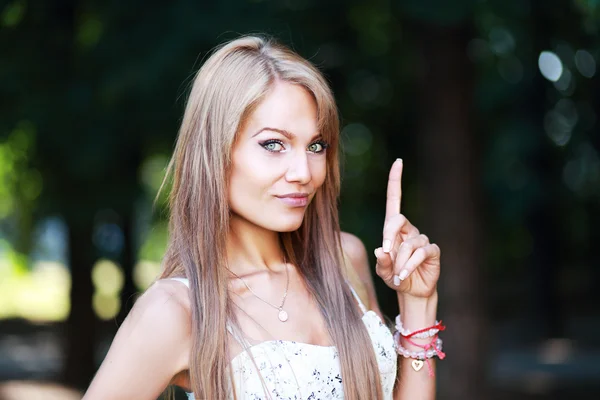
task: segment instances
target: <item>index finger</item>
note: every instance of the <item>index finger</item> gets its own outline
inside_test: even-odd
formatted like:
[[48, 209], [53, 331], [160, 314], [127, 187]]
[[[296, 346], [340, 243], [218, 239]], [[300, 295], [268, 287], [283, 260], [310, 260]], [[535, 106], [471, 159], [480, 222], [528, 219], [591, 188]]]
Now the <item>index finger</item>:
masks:
[[386, 220], [392, 216], [400, 213], [402, 193], [401, 184], [403, 168], [403, 164], [402, 159], [397, 159], [392, 166], [390, 171], [387, 190], [386, 211]]

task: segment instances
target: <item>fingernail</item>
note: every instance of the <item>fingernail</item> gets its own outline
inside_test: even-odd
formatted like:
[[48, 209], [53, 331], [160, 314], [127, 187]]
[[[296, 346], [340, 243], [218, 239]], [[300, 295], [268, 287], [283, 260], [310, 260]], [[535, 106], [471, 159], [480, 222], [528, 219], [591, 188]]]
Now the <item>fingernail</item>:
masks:
[[393, 280], [393, 282], [395, 286], [399, 286], [400, 284], [400, 279], [398, 275], [394, 275]]
[[404, 161], [400, 158], [396, 158], [398, 159], [396, 161], [402, 162]]
[[387, 239], [383, 241], [383, 251], [388, 254], [391, 248], [391, 241], [388, 239]]
[[408, 271], [405, 269], [401, 271], [399, 277], [400, 280], [404, 280], [408, 275]]
[[374, 253], [377, 259], [378, 257], [379, 259], [378, 251], [382, 248], [376, 248], [374, 251]]

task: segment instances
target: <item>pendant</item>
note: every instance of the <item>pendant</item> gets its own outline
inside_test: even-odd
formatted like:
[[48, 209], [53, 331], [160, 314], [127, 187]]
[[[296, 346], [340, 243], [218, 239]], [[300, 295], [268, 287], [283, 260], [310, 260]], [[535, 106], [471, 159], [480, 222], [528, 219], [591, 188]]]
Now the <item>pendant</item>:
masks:
[[418, 372], [423, 367], [424, 363], [422, 360], [413, 360], [411, 364], [412, 364], [413, 369]]
[[287, 312], [282, 309], [280, 309], [278, 316], [279, 320], [282, 322], [284, 322], [288, 320], [288, 316]]

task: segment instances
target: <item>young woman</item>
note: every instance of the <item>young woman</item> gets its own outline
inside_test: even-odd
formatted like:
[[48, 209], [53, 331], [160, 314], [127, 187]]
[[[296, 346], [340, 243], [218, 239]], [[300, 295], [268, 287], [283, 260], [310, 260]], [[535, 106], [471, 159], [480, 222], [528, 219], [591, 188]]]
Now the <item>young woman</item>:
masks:
[[[337, 204], [340, 182], [338, 166], [339, 125], [333, 94], [321, 74], [307, 61], [279, 44], [257, 37], [243, 37], [221, 46], [205, 63], [195, 78], [169, 170], [173, 183], [170, 199], [170, 237], [162, 275], [140, 298], [118, 332], [105, 359], [84, 398], [88, 400], [155, 399], [169, 385], [179, 385], [197, 399], [434, 399], [433, 362], [422, 368], [424, 359], [443, 354], [436, 338], [437, 283], [440, 269], [440, 251], [400, 213], [402, 160], [395, 161], [390, 172], [382, 246], [376, 250], [378, 274], [397, 294], [405, 338], [395, 339], [383, 322], [372, 283], [366, 250], [359, 239], [339, 230]], [[429, 329], [418, 338], [405, 330]]]

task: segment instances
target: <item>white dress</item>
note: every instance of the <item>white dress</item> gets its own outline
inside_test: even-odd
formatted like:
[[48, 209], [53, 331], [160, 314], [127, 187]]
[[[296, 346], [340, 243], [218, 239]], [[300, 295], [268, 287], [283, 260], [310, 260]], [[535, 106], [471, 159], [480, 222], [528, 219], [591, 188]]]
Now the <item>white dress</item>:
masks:
[[[341, 372], [336, 346], [322, 346], [283, 340], [271, 340], [252, 345], [250, 350], [256, 363], [256, 367], [247, 353], [243, 351], [232, 359], [233, 377], [237, 398], [241, 400], [252, 400], [265, 399], [265, 386], [272, 399], [300, 400], [337, 399], [344, 399]], [[397, 367], [397, 355], [392, 334], [388, 328], [374, 311], [367, 311], [357, 294], [351, 287], [353, 293], [363, 313], [362, 320], [366, 327], [374, 348], [380, 374], [384, 400], [392, 399]], [[169, 278], [177, 280], [189, 286], [189, 282], [184, 278]], [[188, 393], [188, 400], [195, 400], [193, 393]]]

